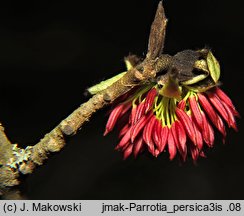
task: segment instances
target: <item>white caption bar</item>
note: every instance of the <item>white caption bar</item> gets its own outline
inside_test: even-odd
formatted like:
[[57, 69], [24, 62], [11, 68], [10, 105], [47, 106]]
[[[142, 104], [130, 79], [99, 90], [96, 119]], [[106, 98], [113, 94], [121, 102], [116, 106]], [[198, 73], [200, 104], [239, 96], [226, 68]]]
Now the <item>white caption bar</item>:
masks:
[[10, 215], [27, 216], [31, 215], [52, 216], [71, 216], [76, 215], [83, 216], [81, 215], [104, 216], [108, 215], [111, 216], [129, 215], [138, 216], [148, 215], [189, 216], [231, 216], [244, 216], [244, 200], [178, 200], [49, 200], [51, 201], [45, 200], [16, 200], [2, 200], [0, 203], [0, 215]]

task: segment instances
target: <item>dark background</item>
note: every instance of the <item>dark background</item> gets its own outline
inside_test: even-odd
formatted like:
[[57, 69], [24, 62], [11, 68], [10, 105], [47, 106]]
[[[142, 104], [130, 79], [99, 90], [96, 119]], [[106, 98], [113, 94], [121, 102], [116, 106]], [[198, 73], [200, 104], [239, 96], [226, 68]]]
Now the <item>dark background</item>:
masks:
[[[34, 1], [30, 3], [6, 1], [0, 3], [0, 92], [1, 99], [0, 108], [0, 119], [13, 143], [19, 143], [22, 147], [34, 144], [88, 98], [84, 94], [85, 88], [124, 70], [123, 57], [131, 52], [145, 57], [150, 26], [157, 6], [158, 0], [124, 0], [122, 1], [52, 1]], [[122, 154], [113, 150], [117, 141], [116, 132], [106, 137], [102, 136], [107, 119], [105, 109], [97, 113], [82, 129], [76, 136], [72, 137], [65, 148], [59, 153], [51, 156], [47, 162], [24, 180], [21, 189], [27, 199], [244, 199], [244, 184], [243, 167], [244, 162], [243, 123], [238, 119], [239, 133], [229, 130], [225, 146], [221, 142], [221, 138], [217, 136], [214, 148], [207, 151], [207, 159], [200, 159], [195, 167], [190, 159], [181, 167], [176, 159], [170, 163], [167, 153], [156, 159], [144, 154], [135, 160], [131, 157], [125, 161], [122, 160]], [[197, 49], [206, 46], [211, 47], [215, 55], [221, 63], [223, 88], [232, 99], [240, 113], [243, 114], [243, 81], [241, 75], [243, 71], [243, 58], [241, 46], [243, 41], [243, 11], [240, 0], [226, 1], [193, 1], [165, 0], [164, 5], [169, 20], [168, 25], [165, 52], [173, 54], [184, 49]]]

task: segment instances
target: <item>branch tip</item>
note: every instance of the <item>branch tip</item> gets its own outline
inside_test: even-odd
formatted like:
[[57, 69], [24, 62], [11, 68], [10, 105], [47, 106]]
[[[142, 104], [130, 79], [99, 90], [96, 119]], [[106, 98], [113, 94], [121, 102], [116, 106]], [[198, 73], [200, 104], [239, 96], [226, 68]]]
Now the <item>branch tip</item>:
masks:
[[155, 17], [153, 22], [151, 26], [151, 30], [150, 32], [148, 48], [147, 58], [152, 60], [155, 59], [161, 55], [163, 51], [165, 38], [167, 22], [167, 18], [166, 18], [162, 1], [160, 1], [158, 5]]

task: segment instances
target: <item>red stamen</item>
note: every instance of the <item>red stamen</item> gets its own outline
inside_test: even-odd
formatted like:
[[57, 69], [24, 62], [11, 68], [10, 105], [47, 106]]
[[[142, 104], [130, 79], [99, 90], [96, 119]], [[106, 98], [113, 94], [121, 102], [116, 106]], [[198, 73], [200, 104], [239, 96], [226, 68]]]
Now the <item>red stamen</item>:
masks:
[[131, 144], [125, 149], [123, 157], [124, 160], [128, 158], [131, 154], [133, 149], [133, 144]]
[[141, 150], [143, 146], [144, 142], [143, 143], [143, 138], [141, 137], [135, 141], [133, 150], [134, 156], [134, 157], [138, 157], [137, 156]]
[[114, 108], [110, 115], [106, 125], [106, 129], [104, 133], [104, 136], [108, 134], [114, 127], [118, 119], [121, 114], [122, 110], [123, 110], [125, 105], [124, 104], [120, 104]]
[[145, 102], [145, 113], [146, 113], [151, 109], [155, 98], [157, 94], [157, 92], [156, 88], [152, 88], [147, 94]]
[[150, 150], [150, 152], [153, 152], [154, 148], [153, 135], [152, 137], [154, 125], [155, 124], [157, 120], [155, 116], [153, 114], [152, 116], [149, 120], [143, 131], [143, 138], [145, 142], [148, 146]]
[[171, 129], [169, 129], [168, 138], [168, 149], [170, 157], [168, 158], [171, 160], [173, 160], [176, 155], [177, 151], [176, 146], [173, 135], [172, 133], [173, 133]]
[[139, 133], [143, 128], [146, 124], [153, 114], [152, 111], [149, 115], [145, 115], [141, 118], [140, 119], [133, 127], [131, 131], [131, 142], [133, 143], [135, 139]]
[[199, 108], [198, 104], [196, 100], [196, 97], [195, 96], [191, 96], [190, 98], [189, 96], [189, 102], [190, 108], [192, 112], [192, 115], [197, 124], [200, 129], [202, 129], [202, 119], [201, 112]]
[[161, 131], [160, 135], [161, 134], [160, 138], [161, 142], [160, 140], [160, 146], [159, 150], [160, 152], [164, 151], [165, 148], [167, 143], [169, 131], [169, 128], [166, 126], [162, 127], [161, 125]]
[[186, 132], [188, 136], [192, 141], [194, 143], [196, 143], [195, 136], [195, 131], [192, 124], [190, 117], [185, 113], [186, 112], [178, 108], [177, 107], [175, 111], [178, 118], [181, 122], [184, 127]]

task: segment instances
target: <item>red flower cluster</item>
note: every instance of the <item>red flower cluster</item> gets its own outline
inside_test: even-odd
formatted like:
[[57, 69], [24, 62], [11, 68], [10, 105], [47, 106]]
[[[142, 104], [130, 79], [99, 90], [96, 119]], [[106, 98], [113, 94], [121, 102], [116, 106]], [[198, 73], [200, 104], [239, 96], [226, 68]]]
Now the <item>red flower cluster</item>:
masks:
[[124, 159], [128, 157], [133, 153], [135, 157], [146, 148], [155, 158], [162, 152], [168, 149], [170, 161], [176, 157], [177, 151], [184, 162], [187, 156], [187, 152], [190, 152], [192, 158], [195, 162], [199, 156], [205, 157], [203, 150], [204, 144], [208, 147], [212, 147], [214, 143], [214, 131], [212, 125], [222, 134], [224, 143], [226, 135], [225, 126], [223, 120], [231, 127], [237, 131], [235, 117], [239, 115], [230, 99], [220, 88], [216, 87], [204, 93], [197, 93], [189, 90], [183, 99], [179, 101], [174, 98], [168, 98], [159, 94], [158, 86], [146, 87], [141, 89], [123, 102], [119, 103], [110, 114], [106, 127], [105, 135], [111, 131], [115, 126], [118, 120], [122, 119], [126, 121], [121, 128], [119, 135], [120, 141], [115, 149], [123, 151]]

